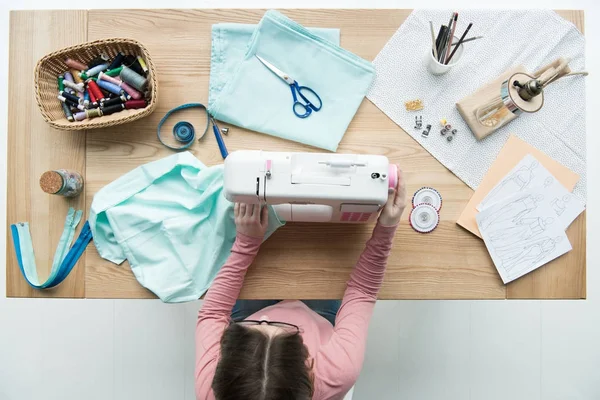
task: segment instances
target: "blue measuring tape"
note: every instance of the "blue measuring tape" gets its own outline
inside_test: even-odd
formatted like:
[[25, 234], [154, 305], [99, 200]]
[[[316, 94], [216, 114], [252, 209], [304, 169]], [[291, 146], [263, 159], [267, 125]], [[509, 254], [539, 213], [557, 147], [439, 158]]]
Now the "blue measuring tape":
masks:
[[207, 117], [207, 121], [205, 129], [198, 139], [202, 138], [208, 130], [208, 127], [211, 121], [213, 125], [213, 131], [221, 154], [224, 160], [227, 156], [228, 152], [218, 127], [213, 117], [208, 112], [205, 106], [200, 103], [187, 103], [168, 111], [158, 124], [157, 131], [157, 136], [159, 140], [164, 146], [173, 150], [183, 150], [189, 148], [192, 144], [195, 138], [195, 133], [193, 125], [186, 121], [180, 121], [175, 124], [173, 128], [172, 134], [175, 140], [181, 144], [181, 146], [177, 147], [172, 146], [164, 142], [161, 135], [161, 129], [165, 121], [174, 113], [183, 110], [193, 108], [200, 108], [204, 110]]
[[205, 130], [199, 138], [203, 137], [208, 130], [210, 119], [207, 109], [202, 103], [188, 103], [177, 107], [167, 112], [158, 124], [157, 131], [157, 135], [160, 142], [165, 146], [173, 150], [181, 150], [186, 149], [191, 146], [195, 138], [195, 133], [193, 125], [186, 121], [181, 121], [175, 124], [172, 132], [174, 139], [182, 144], [178, 147], [172, 146], [164, 142], [161, 135], [161, 128], [164, 123], [173, 113], [187, 109], [194, 108], [202, 108], [206, 114], [207, 120]]
[[70, 208], [65, 221], [65, 226], [57, 247], [54, 257], [52, 267], [49, 276], [45, 282], [41, 283], [39, 281], [31, 237], [28, 223], [11, 224], [11, 231], [18, 264], [22, 274], [29, 285], [36, 289], [46, 289], [54, 287], [61, 283], [66, 278], [73, 268], [82, 254], [88, 244], [92, 239], [92, 233], [88, 222], [86, 221], [77, 239], [71, 248], [69, 248], [74, 237], [75, 230], [81, 219], [82, 215], [82, 210], [75, 212], [74, 208]]

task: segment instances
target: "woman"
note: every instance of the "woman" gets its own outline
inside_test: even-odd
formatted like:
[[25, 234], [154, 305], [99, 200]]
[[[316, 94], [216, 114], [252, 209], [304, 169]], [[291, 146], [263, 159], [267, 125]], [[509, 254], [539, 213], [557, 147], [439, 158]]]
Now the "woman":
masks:
[[[231, 255], [219, 273], [208, 291], [198, 317], [196, 333], [196, 399], [239, 400], [276, 400], [341, 399], [355, 383], [361, 370], [364, 355], [368, 325], [382, 281], [393, 238], [406, 204], [404, 179], [399, 169], [397, 188], [391, 191], [372, 234], [350, 278], [339, 310], [329, 302], [313, 311], [302, 301], [269, 302], [274, 304], [262, 309], [255, 307], [255, 313], [250, 314], [248, 304], [262, 304], [249, 302], [236, 302], [247, 270], [258, 252], [267, 227], [267, 209], [252, 205], [235, 204], [234, 210], [237, 235]], [[327, 318], [336, 314], [335, 320]]]

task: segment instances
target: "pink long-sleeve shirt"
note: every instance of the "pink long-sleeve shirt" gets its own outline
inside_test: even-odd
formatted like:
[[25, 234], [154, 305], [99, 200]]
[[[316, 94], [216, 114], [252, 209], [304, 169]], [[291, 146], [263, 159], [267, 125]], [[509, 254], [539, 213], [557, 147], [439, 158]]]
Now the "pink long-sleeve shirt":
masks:
[[[382, 281], [396, 226], [387, 227], [377, 224], [375, 229], [352, 273], [333, 327], [328, 321], [299, 301], [284, 301], [261, 310], [247, 319], [259, 319], [266, 315], [269, 320], [291, 323], [300, 327], [304, 343], [314, 361], [314, 399], [342, 399], [356, 381], [362, 367], [366, 343], [368, 326]], [[247, 269], [251, 264], [259, 249], [262, 240], [238, 233], [230, 256], [208, 291], [198, 317], [196, 332], [196, 354], [195, 383], [196, 399], [215, 399], [211, 386], [220, 354], [220, 340], [225, 329], [229, 326], [232, 309], [241, 289]]]

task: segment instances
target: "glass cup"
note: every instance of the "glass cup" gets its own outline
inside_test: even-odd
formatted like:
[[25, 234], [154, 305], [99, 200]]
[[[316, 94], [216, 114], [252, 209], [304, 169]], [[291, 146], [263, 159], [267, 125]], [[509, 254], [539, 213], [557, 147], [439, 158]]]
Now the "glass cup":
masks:
[[[459, 44], [458, 48], [452, 58], [448, 64], [442, 64], [434, 57], [433, 52], [431, 48], [428, 49], [427, 63], [427, 67], [430, 72], [434, 75], [441, 75], [447, 73], [451, 68], [459, 63], [462, 57], [464, 49], [464, 44]], [[454, 36], [453, 43], [457, 43], [460, 39]], [[455, 46], [452, 46], [451, 52], [453, 51]]]

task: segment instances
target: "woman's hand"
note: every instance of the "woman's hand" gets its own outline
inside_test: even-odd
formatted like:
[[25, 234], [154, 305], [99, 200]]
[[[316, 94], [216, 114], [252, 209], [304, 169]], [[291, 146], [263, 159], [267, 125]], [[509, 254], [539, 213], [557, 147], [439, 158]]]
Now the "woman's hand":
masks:
[[268, 210], [267, 206], [261, 207], [261, 205], [256, 204], [235, 203], [234, 208], [235, 223], [237, 228], [237, 232], [255, 238], [264, 238], [268, 224]]
[[406, 188], [402, 170], [397, 165], [398, 171], [398, 176], [396, 188], [389, 193], [388, 200], [381, 213], [378, 220], [379, 224], [386, 226], [394, 226], [398, 224], [406, 206]]

